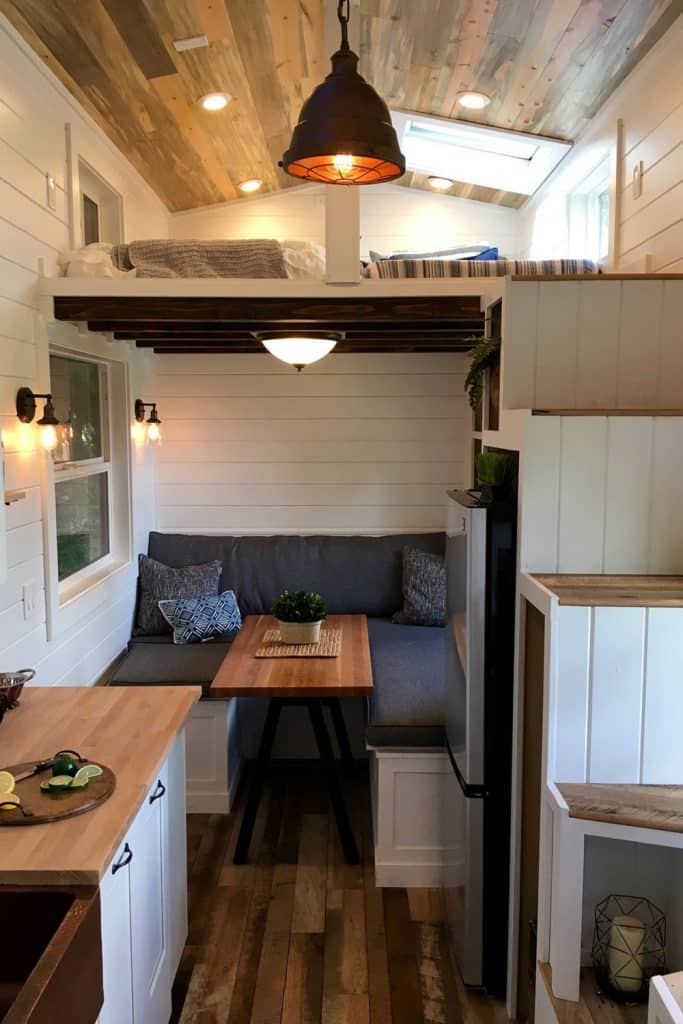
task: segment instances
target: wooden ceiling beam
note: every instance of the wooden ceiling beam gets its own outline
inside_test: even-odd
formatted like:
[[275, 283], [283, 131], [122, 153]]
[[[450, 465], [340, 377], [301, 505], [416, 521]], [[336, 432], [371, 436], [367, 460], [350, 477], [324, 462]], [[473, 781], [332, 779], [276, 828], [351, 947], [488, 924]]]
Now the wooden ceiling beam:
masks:
[[170, 297], [54, 296], [55, 319], [71, 321], [100, 321], [176, 322], [211, 321], [225, 324], [283, 321], [303, 327], [306, 323], [365, 323], [379, 321], [415, 321], [441, 319], [481, 319], [480, 297], [476, 295], [455, 296], [376, 297], [330, 300], [306, 298], [284, 298]]
[[[156, 332], [132, 331], [116, 332], [113, 337], [118, 341], [144, 341], [150, 344], [169, 344], [186, 342], [190, 344], [203, 340], [209, 343], [219, 344], [223, 341], [253, 341], [254, 337], [251, 332], [237, 331], [223, 331], [219, 332], [203, 331], [162, 331]], [[401, 328], [376, 330], [370, 325], [362, 329], [342, 331], [347, 341], [370, 336], [380, 339], [398, 339], [404, 337], [411, 337], [418, 333], [434, 338], [446, 340], [453, 338], [467, 339], [473, 335], [472, 327], [431, 330], [428, 325], [421, 324], [411, 328], [403, 326]], [[272, 333], [285, 337], [292, 332], [278, 331]], [[327, 330], [329, 325], [323, 325], [321, 331]]]
[[[465, 352], [471, 348], [471, 344], [460, 339], [441, 340], [426, 336], [417, 335], [413, 337], [401, 339], [379, 339], [371, 337], [340, 341], [333, 351], [339, 353], [371, 352], [386, 353], [411, 352]], [[266, 349], [256, 342], [252, 345], [242, 342], [217, 342], [212, 345], [200, 340], [195, 344], [186, 341], [170, 345], [166, 342], [138, 341], [136, 347], [164, 354], [266, 354]]]
[[[199, 335], [219, 335], [271, 330], [284, 333], [290, 331], [320, 327], [320, 322], [310, 321], [306, 323], [282, 321], [234, 321], [229, 323], [212, 321], [102, 321], [88, 321], [88, 330], [95, 332], [112, 332], [118, 340], [134, 340], [140, 337], [152, 337], [174, 335], [192, 336]], [[408, 332], [414, 330], [410, 323], [387, 320], [362, 324], [356, 321], [340, 320], [334, 321], [334, 329], [352, 334], [370, 328], [374, 331], [385, 331], [393, 333]], [[485, 320], [481, 313], [478, 318], [438, 318], [420, 322], [421, 330], [438, 331], [470, 331]], [[333, 329], [330, 321], [321, 325], [326, 329]]]

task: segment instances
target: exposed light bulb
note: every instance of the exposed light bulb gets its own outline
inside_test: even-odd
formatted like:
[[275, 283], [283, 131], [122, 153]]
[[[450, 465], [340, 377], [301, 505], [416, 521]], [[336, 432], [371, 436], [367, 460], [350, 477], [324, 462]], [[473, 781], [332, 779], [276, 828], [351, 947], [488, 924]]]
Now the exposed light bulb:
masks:
[[131, 430], [131, 438], [136, 447], [140, 447], [144, 443], [146, 434], [144, 422], [135, 421], [132, 425]]
[[334, 165], [338, 173], [343, 176], [349, 173], [353, 170], [354, 162], [354, 157], [350, 154], [338, 154], [333, 157]]
[[150, 444], [160, 444], [161, 440], [161, 432], [160, 425], [155, 422], [147, 423], [147, 439]]
[[55, 425], [51, 424], [47, 424], [39, 426], [40, 436], [40, 443], [42, 448], [47, 451], [52, 451], [58, 446], [58, 435]]
[[485, 93], [474, 91], [463, 91], [457, 95], [457, 103], [467, 109], [476, 110], [480, 110], [486, 108], [491, 102], [491, 98]]

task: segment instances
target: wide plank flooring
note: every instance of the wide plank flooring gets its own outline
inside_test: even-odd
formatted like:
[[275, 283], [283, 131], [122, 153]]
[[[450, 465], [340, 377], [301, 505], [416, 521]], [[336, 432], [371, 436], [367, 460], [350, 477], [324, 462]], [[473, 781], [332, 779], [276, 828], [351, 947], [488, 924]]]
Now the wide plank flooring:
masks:
[[345, 781], [347, 803], [362, 850], [360, 866], [345, 865], [323, 779], [316, 762], [279, 762], [273, 766], [259, 811], [248, 866], [231, 864], [244, 801], [244, 786], [233, 815], [189, 815], [188, 822], [189, 936], [174, 988], [172, 1024], [500, 1024], [507, 1019], [501, 1006], [465, 990], [454, 967], [447, 943], [442, 899], [439, 890], [377, 889], [374, 883], [369, 781], [365, 767], [358, 767]]

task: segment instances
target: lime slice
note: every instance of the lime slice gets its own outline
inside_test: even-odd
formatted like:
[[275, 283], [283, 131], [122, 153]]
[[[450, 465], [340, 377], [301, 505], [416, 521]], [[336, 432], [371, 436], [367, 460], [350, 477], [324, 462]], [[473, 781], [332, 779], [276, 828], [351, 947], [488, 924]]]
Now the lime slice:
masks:
[[0, 771], [0, 795], [10, 794], [13, 793], [15, 786], [15, 777], [8, 771], [2, 770], [4, 771]]
[[59, 775], [47, 781], [50, 788], [55, 791], [63, 790], [71, 787], [73, 780], [69, 775]]
[[77, 777], [82, 775], [88, 778], [93, 778], [101, 776], [103, 773], [103, 769], [98, 765], [90, 763], [80, 768], [77, 773]]
[[89, 778], [85, 777], [79, 777], [77, 776], [73, 778], [71, 785], [69, 789], [77, 790], [86, 788], [89, 784]]
[[14, 793], [8, 793], [0, 795], [0, 810], [5, 811], [12, 811], [21, 803], [20, 798]]

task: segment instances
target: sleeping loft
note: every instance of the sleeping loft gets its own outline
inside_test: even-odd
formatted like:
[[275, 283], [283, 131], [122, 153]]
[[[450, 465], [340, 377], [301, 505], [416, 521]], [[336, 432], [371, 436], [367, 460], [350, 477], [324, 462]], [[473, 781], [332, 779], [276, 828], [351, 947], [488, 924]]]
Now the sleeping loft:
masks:
[[0, 0], [0, 826], [0, 1024], [683, 1024], [683, 227], [683, 0], [391, 0]]

